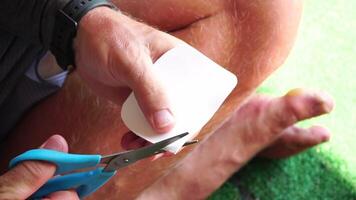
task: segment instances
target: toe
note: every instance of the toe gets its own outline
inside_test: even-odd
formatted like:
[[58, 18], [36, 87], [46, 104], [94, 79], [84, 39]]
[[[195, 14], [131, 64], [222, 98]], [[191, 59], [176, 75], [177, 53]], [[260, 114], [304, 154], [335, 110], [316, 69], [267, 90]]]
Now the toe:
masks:
[[328, 141], [330, 137], [330, 132], [326, 128], [319, 126], [314, 126], [308, 129], [305, 129], [293, 126], [284, 130], [279, 138], [271, 145], [259, 153], [259, 156], [269, 158], [283, 158], [291, 156], [299, 153], [307, 149], [322, 143]]

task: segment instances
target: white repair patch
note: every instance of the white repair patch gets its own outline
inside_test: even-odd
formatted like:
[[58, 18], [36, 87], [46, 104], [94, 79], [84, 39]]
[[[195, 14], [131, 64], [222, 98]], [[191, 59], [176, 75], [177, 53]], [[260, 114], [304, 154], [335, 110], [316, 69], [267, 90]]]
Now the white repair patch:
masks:
[[133, 93], [131, 93], [127, 100], [124, 102], [121, 113], [122, 118], [127, 127], [137, 135], [153, 143], [178, 135], [185, 132], [189, 132], [189, 135], [168, 146], [166, 150], [176, 154], [180, 150], [185, 142], [193, 138], [212, 117], [235, 87], [237, 83], [237, 79], [235, 75], [226, 70], [192, 47], [188, 46], [180, 46], [170, 50], [160, 57], [154, 64], [153, 70], [156, 74], [158, 79], [164, 86], [171, 104], [171, 109], [176, 121], [175, 127], [167, 133], [163, 134], [158, 134], [152, 129], [141, 110]]

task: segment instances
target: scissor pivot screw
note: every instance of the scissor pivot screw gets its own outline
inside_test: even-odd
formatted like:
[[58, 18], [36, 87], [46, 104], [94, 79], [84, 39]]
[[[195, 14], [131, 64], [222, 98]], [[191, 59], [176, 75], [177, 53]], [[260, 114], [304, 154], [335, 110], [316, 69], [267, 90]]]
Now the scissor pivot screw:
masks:
[[129, 163], [129, 159], [125, 158], [123, 161], [126, 163]]

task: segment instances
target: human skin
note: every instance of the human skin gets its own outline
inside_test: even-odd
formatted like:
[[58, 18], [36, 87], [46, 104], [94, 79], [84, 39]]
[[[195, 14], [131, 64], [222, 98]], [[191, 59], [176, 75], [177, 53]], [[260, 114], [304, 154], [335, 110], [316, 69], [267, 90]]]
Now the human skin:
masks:
[[[294, 125], [298, 121], [321, 115], [330, 112], [333, 106], [333, 101], [329, 96], [320, 92], [310, 91], [299, 89], [295, 89], [286, 94], [285, 96], [277, 98], [272, 98], [264, 96], [254, 96], [237, 110], [216, 130], [211, 133], [210, 137], [197, 147], [174, 168], [167, 174], [145, 190], [141, 194], [138, 199], [175, 199], [204, 199], [225, 181], [229, 177], [243, 166], [254, 156], [268, 146], [271, 148], [279, 147], [279, 151], [275, 156], [281, 156], [281, 152], [288, 152], [279, 145], [273, 145], [276, 141], [287, 140], [292, 136], [294, 141], [286, 146], [291, 150], [302, 150], [302, 147], [306, 147], [327, 141], [329, 133], [325, 128], [318, 126], [314, 126], [308, 129], [299, 128]], [[300, 141], [292, 134], [296, 134], [300, 137], [304, 137], [313, 136], [309, 141], [305, 138]], [[289, 152], [290, 156], [294, 152]]]
[[[236, 74], [239, 78], [239, 84], [218, 112], [199, 134], [200, 139], [218, 128], [225, 119], [231, 115], [265, 78], [283, 63], [292, 45], [296, 34], [301, 12], [301, 2], [277, 0], [271, 1], [151, 1], [114, 1], [123, 12], [143, 21], [148, 24], [166, 31], [190, 44], [224, 67]], [[1, 154], [5, 155], [1, 161], [4, 167], [11, 157], [30, 148], [34, 148], [51, 135], [55, 133], [61, 133], [68, 141], [72, 153], [95, 153], [106, 154], [124, 150], [120, 143], [122, 138], [128, 131], [120, 119], [120, 106], [129, 93], [129, 89], [120, 90], [115, 104], [95, 95], [83, 84], [75, 70], [70, 76], [64, 88], [56, 94], [47, 99], [31, 110], [5, 142], [1, 146]], [[118, 175], [108, 184], [90, 198], [94, 199], [119, 197], [125, 199], [132, 199], [158, 179], [168, 172], [183, 158], [188, 154], [193, 146], [175, 156], [158, 160], [154, 162], [144, 161], [120, 171]], [[218, 148], [226, 144], [214, 142], [210, 149]], [[204, 192], [210, 191], [222, 182], [222, 178], [215, 185]], [[245, 158], [253, 156], [252, 150]], [[313, 134], [318, 140], [318, 135]]]
[[[297, 88], [283, 97], [271, 99], [265, 96], [255, 96], [237, 110], [216, 130], [212, 132], [210, 137], [205, 140], [179, 164], [155, 183], [149, 187], [139, 195], [138, 199], [203, 199], [208, 195], [228, 177], [242, 166], [257, 153], [267, 146], [274, 147], [272, 143], [282, 138], [286, 139], [294, 134], [303, 135], [313, 135], [313, 140], [308, 141], [317, 144], [326, 141], [328, 133], [326, 129], [316, 126], [306, 129], [299, 128], [294, 125], [297, 121], [327, 113], [332, 109], [333, 103], [329, 96], [319, 92], [305, 91]], [[0, 199], [26, 199], [54, 174], [55, 166], [49, 163], [36, 161], [28, 161], [22, 163], [0, 176]], [[69, 147], [62, 137], [54, 135], [40, 148], [47, 148], [67, 152]], [[46, 199], [79, 199], [74, 191], [59, 191], [49, 195]], [[297, 145], [307, 145], [304, 138], [301, 143], [295, 137], [292, 144]], [[293, 150], [302, 150], [301, 146], [299, 146]], [[224, 148], [219, 147], [224, 140]]]
[[[56, 169], [55, 165], [49, 163], [36, 161], [26, 161], [18, 164], [10, 170], [4, 174], [0, 175], [0, 198], [3, 200], [26, 199], [33, 194], [33, 192], [37, 190], [54, 175]], [[58, 135], [54, 135], [44, 142], [39, 148], [55, 150], [55, 151], [68, 152], [68, 145], [64, 138]], [[42, 200], [80, 200], [76, 192], [72, 190], [68, 190], [66, 191], [58, 191], [51, 194]]]

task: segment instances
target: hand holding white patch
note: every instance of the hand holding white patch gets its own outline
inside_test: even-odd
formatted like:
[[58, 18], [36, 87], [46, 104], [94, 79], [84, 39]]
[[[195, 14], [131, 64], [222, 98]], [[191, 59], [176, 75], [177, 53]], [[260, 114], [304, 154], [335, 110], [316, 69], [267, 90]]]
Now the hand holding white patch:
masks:
[[180, 46], [170, 50], [160, 57], [154, 64], [154, 71], [164, 86], [171, 104], [170, 108], [175, 118], [176, 122], [175, 127], [167, 133], [163, 134], [157, 134], [150, 126], [140, 108], [133, 93], [131, 93], [127, 100], [124, 102], [121, 113], [122, 118], [126, 126], [137, 135], [153, 143], [178, 135], [185, 132], [189, 132], [189, 135], [168, 146], [166, 150], [176, 154], [179, 151], [185, 142], [189, 140], [208, 122], [237, 84], [237, 79], [235, 75], [221, 67], [192, 47], [188, 46]]

